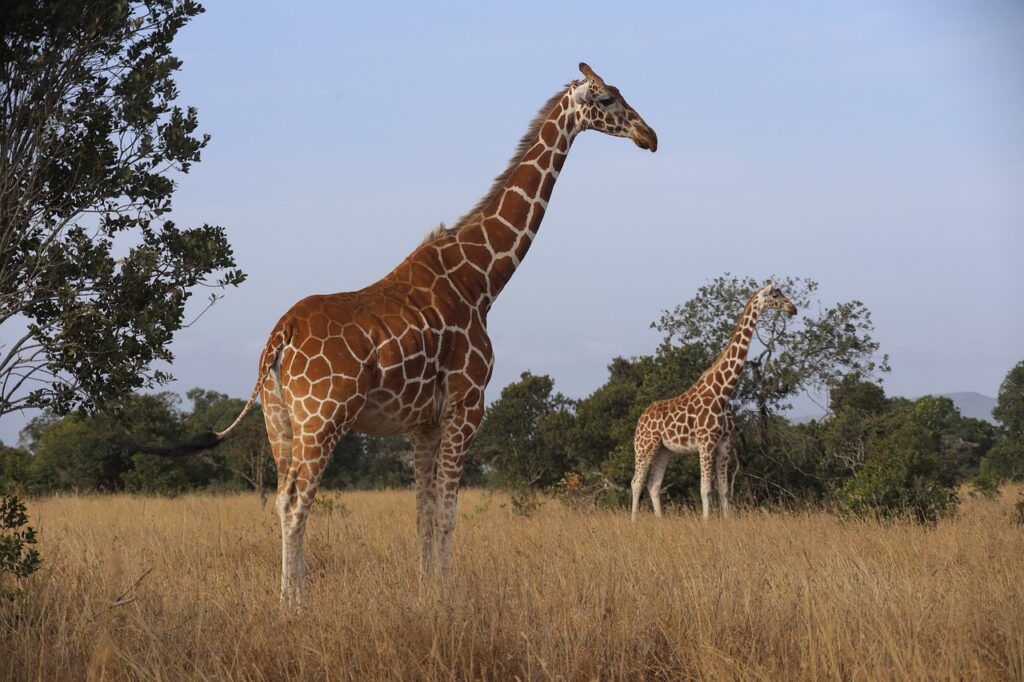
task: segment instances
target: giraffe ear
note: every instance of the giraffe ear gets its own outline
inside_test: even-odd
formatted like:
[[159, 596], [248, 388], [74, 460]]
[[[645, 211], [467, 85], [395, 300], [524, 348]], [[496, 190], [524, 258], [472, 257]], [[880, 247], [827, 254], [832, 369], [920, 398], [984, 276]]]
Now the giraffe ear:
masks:
[[579, 62], [579, 69], [584, 76], [593, 84], [603, 88], [606, 87], [604, 82], [585, 62]]

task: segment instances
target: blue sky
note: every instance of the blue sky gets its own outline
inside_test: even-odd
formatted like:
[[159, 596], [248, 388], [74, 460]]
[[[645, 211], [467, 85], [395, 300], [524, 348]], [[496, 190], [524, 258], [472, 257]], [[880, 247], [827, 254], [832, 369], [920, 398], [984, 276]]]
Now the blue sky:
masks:
[[[718, 274], [807, 276], [819, 281], [824, 304], [857, 298], [872, 310], [881, 347], [892, 359], [887, 392], [904, 395], [971, 390], [994, 395], [1004, 374], [1024, 356], [1024, 87], [1024, 4], [1017, 2], [598, 3], [427, 3], [400, 7], [374, 3], [249, 3], [220, 1], [184, 29], [174, 49], [185, 63], [178, 79], [182, 102], [198, 107], [202, 127], [213, 139], [201, 163], [179, 181], [174, 217], [180, 224], [213, 223], [225, 226], [248, 281], [175, 339], [174, 391], [200, 386], [239, 396], [249, 394], [266, 334], [289, 305], [307, 294], [357, 289], [388, 273], [439, 220], [453, 221], [475, 202], [502, 169], [535, 110], [586, 62], [622, 93], [660, 136], [654, 156], [623, 140], [587, 133], [576, 140], [534, 248], [492, 310], [489, 326], [498, 360], [488, 397], [526, 370], [551, 374], [561, 392], [580, 398], [604, 382], [609, 359], [651, 352], [659, 339], [648, 324]], [[13, 442], [21, 421], [15, 415], [0, 426], [0, 439]]]

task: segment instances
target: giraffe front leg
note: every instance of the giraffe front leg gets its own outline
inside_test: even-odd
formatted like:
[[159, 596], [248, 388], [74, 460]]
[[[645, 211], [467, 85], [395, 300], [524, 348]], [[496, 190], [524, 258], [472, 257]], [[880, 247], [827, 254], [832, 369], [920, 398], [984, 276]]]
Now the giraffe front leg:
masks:
[[476, 391], [480, 399], [455, 405], [447, 411], [442, 427], [436, 481], [436, 498], [437, 510], [435, 518], [434, 538], [437, 545], [439, 571], [442, 576], [447, 575], [450, 566], [452, 535], [455, 527], [458, 490], [466, 454], [483, 416], [484, 409], [482, 392]]
[[710, 512], [710, 494], [712, 482], [713, 444], [704, 443], [700, 445], [700, 462], [701, 484], [702, 516], [704, 521], [708, 521]]
[[717, 447], [717, 476], [720, 511], [722, 517], [727, 518], [730, 513], [730, 490], [728, 476], [728, 467], [731, 454], [731, 443], [728, 435], [724, 435]]
[[437, 463], [441, 439], [439, 428], [433, 427], [408, 434], [413, 449], [416, 483], [417, 541], [420, 559], [420, 577], [422, 582], [432, 574], [435, 550], [434, 541], [434, 527], [437, 510]]

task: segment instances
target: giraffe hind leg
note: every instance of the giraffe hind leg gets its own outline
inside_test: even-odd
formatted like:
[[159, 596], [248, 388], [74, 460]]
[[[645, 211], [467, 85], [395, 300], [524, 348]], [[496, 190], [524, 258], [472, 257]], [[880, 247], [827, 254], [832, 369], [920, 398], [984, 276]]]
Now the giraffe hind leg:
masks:
[[417, 542], [420, 555], [420, 576], [422, 581], [432, 574], [434, 555], [434, 529], [437, 512], [437, 462], [441, 440], [440, 430], [436, 426], [408, 434], [410, 442], [413, 448], [416, 484]]
[[279, 374], [274, 367], [268, 374], [264, 382], [261, 394], [262, 411], [268, 437], [275, 463], [277, 475], [277, 490], [280, 491], [284, 485], [287, 473], [291, 465], [293, 436], [290, 413], [285, 402], [281, 386]]
[[731, 444], [727, 434], [718, 444], [717, 449], [717, 462], [716, 460], [718, 490], [720, 510], [721, 515], [724, 519], [730, 515], [730, 489], [728, 475], [728, 468], [731, 452]]
[[671, 456], [671, 452], [663, 446], [658, 449], [653, 459], [647, 484], [649, 493], [654, 511], [656, 517], [662, 517], [662, 511], [660, 499], [660, 494], [662, 482]]
[[638, 513], [640, 497], [655, 455], [660, 445], [660, 441], [656, 440], [651, 441], [636, 439], [634, 446], [635, 455], [634, 474], [631, 485], [632, 498], [631, 513], [631, 520], [635, 522]]
[[322, 476], [336, 445], [352, 427], [364, 403], [367, 379], [365, 375], [358, 379], [341, 382], [335, 385], [329, 396], [321, 399], [323, 404], [336, 404], [335, 410], [325, 416], [319, 412], [308, 415], [304, 422], [292, 422], [291, 461], [278, 492], [277, 507], [281, 522], [282, 546], [281, 599], [285, 605], [294, 606], [303, 601], [306, 584], [306, 567], [304, 557], [304, 534], [306, 522]]

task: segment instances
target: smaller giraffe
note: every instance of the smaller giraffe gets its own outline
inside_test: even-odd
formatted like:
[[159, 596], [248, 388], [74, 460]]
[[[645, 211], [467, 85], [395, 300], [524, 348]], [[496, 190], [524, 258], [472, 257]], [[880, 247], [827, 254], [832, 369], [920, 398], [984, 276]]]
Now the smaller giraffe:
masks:
[[639, 418], [634, 437], [635, 469], [632, 485], [632, 521], [636, 520], [641, 492], [646, 480], [655, 515], [661, 518], [660, 489], [671, 453], [700, 455], [701, 491], [704, 521], [709, 518], [709, 499], [713, 458], [717, 455], [718, 492], [722, 517], [728, 516], [729, 506], [728, 463], [731, 449], [730, 440], [733, 418], [729, 402], [741, 375], [753, 333], [760, 313], [766, 309], [781, 309], [791, 316], [796, 314], [797, 308], [770, 281], [752, 296], [744, 308], [726, 348], [687, 391], [677, 397], [652, 403]]

